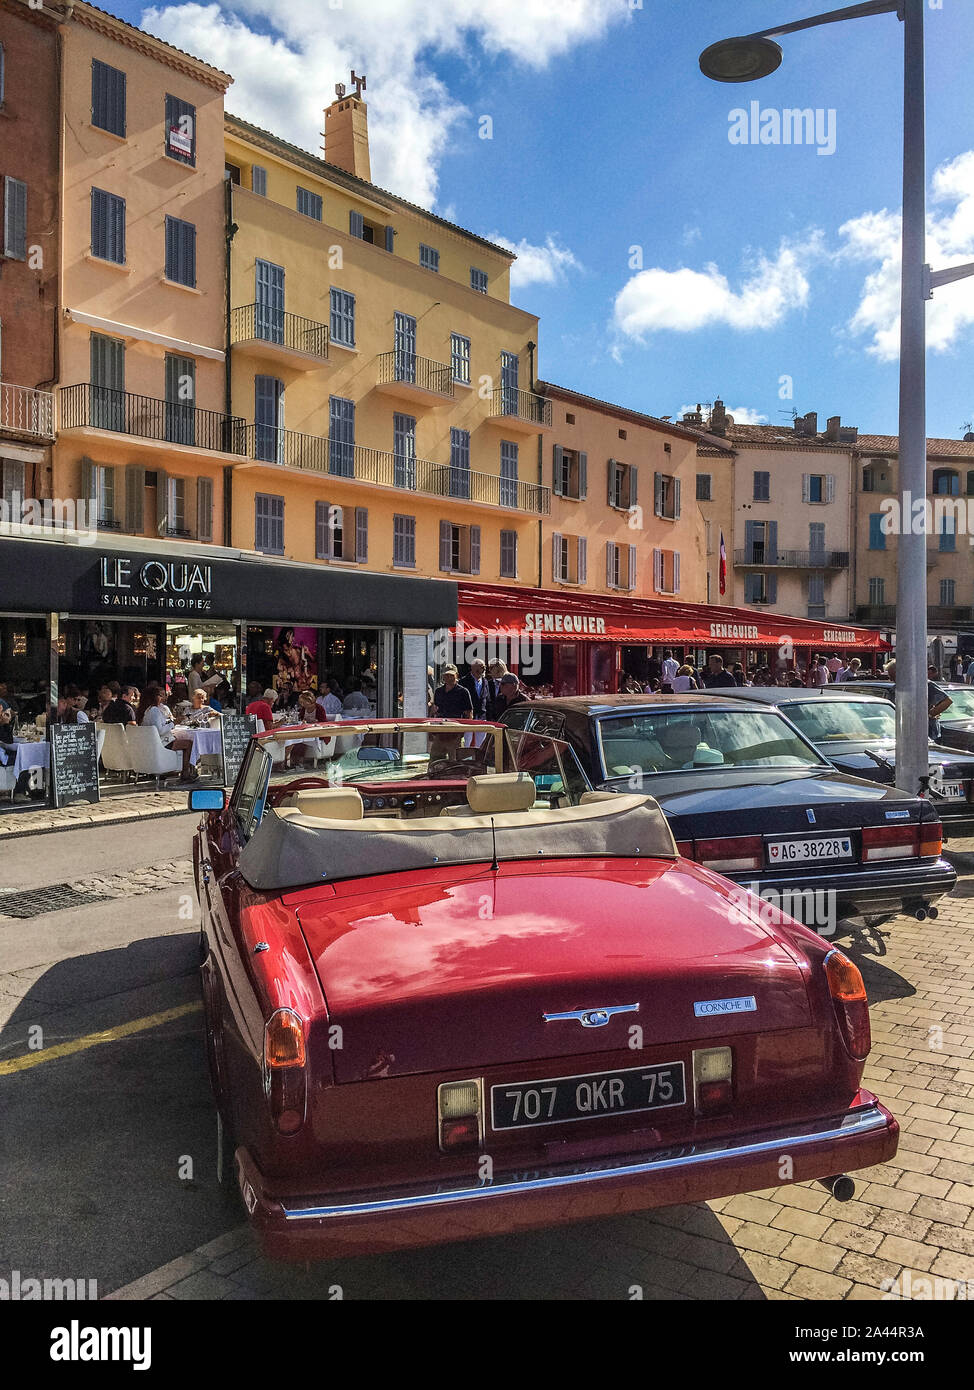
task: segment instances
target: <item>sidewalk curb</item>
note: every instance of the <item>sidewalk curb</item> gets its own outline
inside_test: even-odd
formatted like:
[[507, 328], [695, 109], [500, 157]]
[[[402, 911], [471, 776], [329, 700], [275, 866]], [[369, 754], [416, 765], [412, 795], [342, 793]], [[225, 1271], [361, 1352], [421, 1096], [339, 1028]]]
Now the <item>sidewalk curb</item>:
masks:
[[200, 814], [184, 807], [158, 808], [124, 812], [114, 815], [85, 819], [70, 819], [58, 824], [32, 827], [28, 825], [24, 829], [0, 827], [0, 844], [12, 839], [64, 832], [70, 830], [90, 829], [170, 816]]

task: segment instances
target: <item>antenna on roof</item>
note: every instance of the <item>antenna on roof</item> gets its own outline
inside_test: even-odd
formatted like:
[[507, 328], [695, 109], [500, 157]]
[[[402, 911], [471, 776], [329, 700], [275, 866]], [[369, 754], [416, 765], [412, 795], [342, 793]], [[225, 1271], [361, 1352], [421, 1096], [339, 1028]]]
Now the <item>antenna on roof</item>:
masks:
[[494, 821], [494, 817], [490, 816], [490, 822], [492, 837], [492, 860], [489, 868], [494, 871], [499, 871], [499, 866], [496, 850], [496, 835]]

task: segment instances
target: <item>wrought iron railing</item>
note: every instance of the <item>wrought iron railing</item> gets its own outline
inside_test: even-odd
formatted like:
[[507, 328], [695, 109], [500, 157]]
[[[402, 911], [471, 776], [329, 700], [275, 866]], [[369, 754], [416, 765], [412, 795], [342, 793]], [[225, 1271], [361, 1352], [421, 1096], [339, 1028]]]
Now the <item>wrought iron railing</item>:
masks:
[[255, 303], [233, 309], [231, 313], [231, 342], [235, 344], [254, 340], [308, 354], [323, 360], [328, 360], [330, 339], [329, 326], [267, 305]]
[[866, 604], [857, 606], [857, 619], [864, 622], [894, 623], [896, 615], [896, 606], [887, 604]]
[[88, 383], [59, 388], [59, 427], [62, 431], [73, 428], [88, 427], [219, 452], [241, 453], [244, 439], [245, 420], [218, 412], [200, 409], [187, 404], [134, 394]]
[[53, 437], [53, 394], [47, 391], [22, 386], [11, 383], [0, 383], [0, 431], [38, 438], [49, 439]]
[[734, 553], [734, 564], [740, 566], [811, 569], [844, 569], [849, 567], [850, 559], [849, 553], [831, 550], [778, 550], [773, 557], [746, 549], [737, 549]]
[[539, 426], [550, 427], [552, 420], [552, 409], [550, 401], [534, 393], [511, 387], [503, 386], [494, 390], [492, 400], [492, 416], [514, 418]]
[[948, 626], [961, 623], [971, 623], [973, 611], [971, 606], [939, 605], [931, 605], [928, 609], [928, 626]]
[[378, 355], [378, 385], [386, 385], [396, 383], [415, 386], [420, 389], [449, 398], [454, 396], [452, 369], [450, 365], [422, 357], [412, 352], [400, 349]]
[[249, 457], [263, 462], [296, 468], [328, 477], [342, 478], [419, 494], [468, 501], [536, 514], [547, 514], [550, 509], [550, 490], [545, 486], [346, 442], [263, 425], [246, 425], [243, 430], [243, 452]]

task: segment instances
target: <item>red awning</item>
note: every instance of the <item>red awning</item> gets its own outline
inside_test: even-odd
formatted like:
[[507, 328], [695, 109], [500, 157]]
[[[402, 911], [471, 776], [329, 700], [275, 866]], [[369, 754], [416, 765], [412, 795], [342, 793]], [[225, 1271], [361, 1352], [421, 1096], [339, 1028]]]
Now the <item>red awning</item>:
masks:
[[839, 623], [820, 622], [769, 614], [761, 610], [571, 594], [558, 591], [528, 590], [462, 584], [458, 586], [459, 621], [453, 635], [458, 639], [508, 641], [539, 637], [546, 642], [577, 641], [626, 645], [668, 644], [701, 647], [779, 647], [789, 641], [796, 648], [817, 648], [825, 654], [834, 651], [886, 651], [890, 649], [878, 631]]

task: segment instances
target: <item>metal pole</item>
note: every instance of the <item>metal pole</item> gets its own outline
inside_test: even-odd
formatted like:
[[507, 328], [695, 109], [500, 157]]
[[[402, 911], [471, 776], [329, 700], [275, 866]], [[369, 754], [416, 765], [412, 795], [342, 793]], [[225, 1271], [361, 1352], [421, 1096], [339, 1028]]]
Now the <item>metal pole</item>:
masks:
[[926, 532], [914, 533], [912, 502], [926, 499], [925, 373], [925, 306], [924, 289], [925, 229], [924, 70], [923, 33], [924, 0], [903, 0], [902, 13], [905, 29], [900, 375], [899, 386], [899, 486], [901, 510], [898, 561], [896, 629], [896, 783], [903, 790], [915, 794], [928, 773], [927, 631], [926, 618]]

